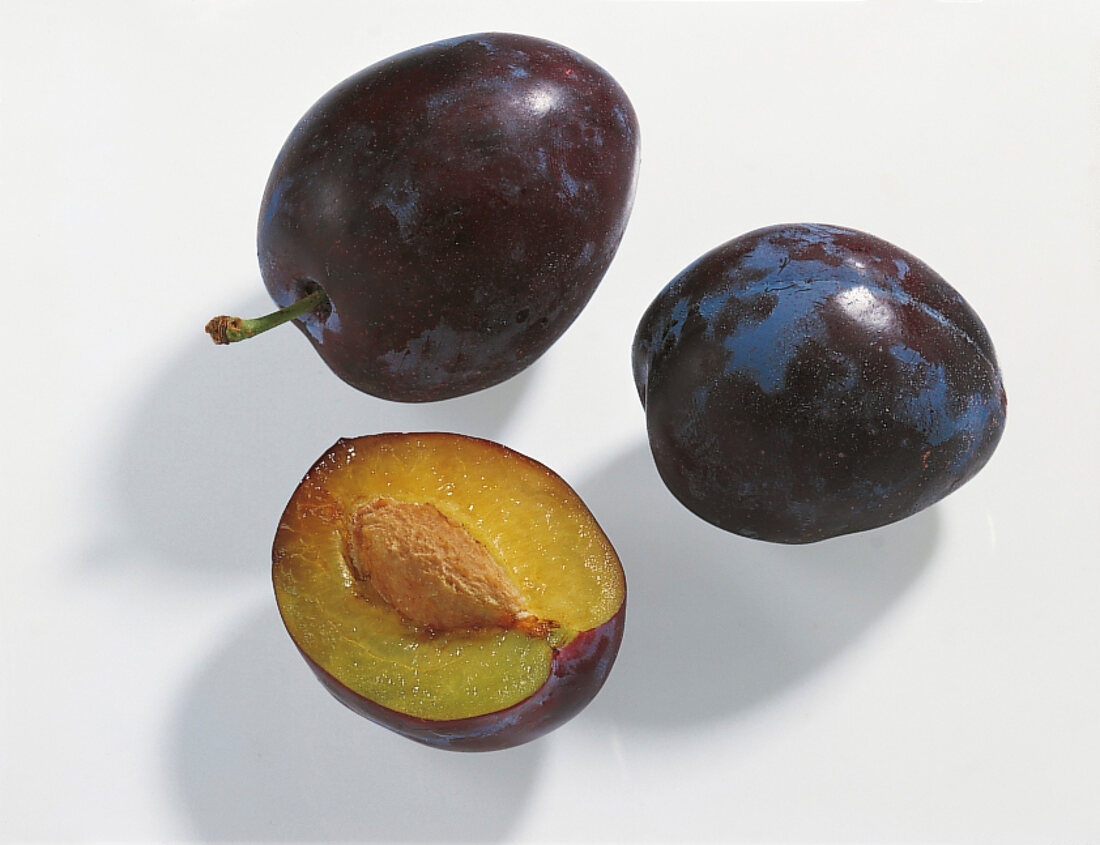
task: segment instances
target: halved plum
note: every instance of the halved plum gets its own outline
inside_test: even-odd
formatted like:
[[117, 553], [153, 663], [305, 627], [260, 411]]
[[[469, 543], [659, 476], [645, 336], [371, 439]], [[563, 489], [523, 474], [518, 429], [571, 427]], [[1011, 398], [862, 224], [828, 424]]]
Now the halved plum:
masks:
[[557, 475], [538, 462], [491, 441], [449, 433], [387, 434], [339, 440], [310, 469], [289, 501], [276, 534], [273, 551], [273, 580], [280, 613], [291, 637], [319, 679], [337, 699], [361, 715], [421, 743], [458, 750], [494, 750], [528, 742], [569, 720], [596, 695], [609, 673], [621, 642], [625, 612], [625, 576], [614, 548], [578, 495]]

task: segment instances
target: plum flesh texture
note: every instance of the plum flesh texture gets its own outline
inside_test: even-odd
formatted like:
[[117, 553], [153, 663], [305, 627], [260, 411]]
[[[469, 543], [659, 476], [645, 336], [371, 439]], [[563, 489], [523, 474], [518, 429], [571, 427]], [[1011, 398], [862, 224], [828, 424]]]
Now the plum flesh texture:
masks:
[[585, 708], [602, 686], [610, 671], [622, 641], [625, 603], [609, 621], [592, 630], [583, 632], [553, 653], [552, 664], [544, 682], [530, 696], [500, 711], [451, 720], [419, 718], [382, 706], [348, 687], [303, 652], [306, 661], [324, 687], [339, 701], [353, 711], [404, 736], [429, 746], [458, 751], [486, 751], [501, 750], [534, 740], [562, 725]]
[[589, 300], [617, 251], [632, 205], [638, 161], [638, 120], [624, 91], [603, 69], [565, 47], [521, 35], [488, 33], [426, 45], [383, 61], [342, 82], [312, 107], [289, 136], [273, 168], [262, 202], [258, 234], [260, 265], [266, 288], [281, 307], [320, 286], [329, 296], [329, 305], [295, 321], [336, 375], [368, 394], [399, 401], [430, 401], [461, 395], [499, 383], [530, 365], [568, 328]]
[[[495, 750], [530, 741], [569, 720], [595, 696], [609, 674], [621, 641], [625, 614], [625, 577], [611, 544], [576, 494], [551, 470], [496, 443], [460, 435], [431, 433], [378, 435], [338, 441], [309, 471], [288, 503], [275, 538], [272, 569], [277, 602], [287, 630], [318, 679], [340, 701], [359, 714], [418, 742], [454, 750]], [[551, 624], [537, 631], [509, 625], [433, 630], [410, 620], [383, 599], [375, 584], [358, 576], [349, 515], [379, 498], [433, 508], [461, 527], [490, 554], [518, 590], [530, 614]], [[435, 587], [426, 581], [421, 588], [427, 596]]]
[[660, 293], [642, 318], [633, 345], [634, 377], [646, 414], [651, 450], [660, 475], [673, 494], [694, 513], [721, 528], [748, 537], [786, 543], [806, 543], [881, 526], [916, 513], [954, 491], [985, 465], [1000, 439], [1005, 422], [1006, 396], [993, 345], [981, 319], [952, 287], [916, 257], [872, 235], [836, 226], [800, 224], [763, 228], [727, 242], [690, 265]]

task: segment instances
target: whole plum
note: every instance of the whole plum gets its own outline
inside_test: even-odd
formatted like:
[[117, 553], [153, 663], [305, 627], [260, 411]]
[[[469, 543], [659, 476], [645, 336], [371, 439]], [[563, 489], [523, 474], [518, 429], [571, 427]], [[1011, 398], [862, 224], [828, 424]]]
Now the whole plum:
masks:
[[[486, 388], [520, 372], [542, 354], [574, 321], [603, 277], [620, 243], [631, 210], [638, 165], [638, 122], [626, 93], [606, 71], [571, 49], [540, 39], [516, 34], [484, 33], [429, 44], [376, 63], [334, 87], [305, 114], [289, 136], [273, 167], [262, 202], [258, 231], [259, 260], [266, 289], [337, 375], [363, 392], [397, 401], [436, 401]], [[217, 342], [230, 342], [260, 330], [258, 322], [214, 319], [207, 328]]]
[[990, 335], [974, 311], [952, 287], [916, 257], [872, 235], [837, 226], [802, 224], [763, 228], [731, 240], [691, 264], [660, 293], [642, 318], [633, 346], [633, 374], [645, 410], [649, 442], [660, 475], [673, 494], [696, 515], [737, 535], [784, 543], [805, 543], [888, 524], [922, 510], [958, 488], [986, 464], [999, 441], [1005, 424], [1006, 394]]

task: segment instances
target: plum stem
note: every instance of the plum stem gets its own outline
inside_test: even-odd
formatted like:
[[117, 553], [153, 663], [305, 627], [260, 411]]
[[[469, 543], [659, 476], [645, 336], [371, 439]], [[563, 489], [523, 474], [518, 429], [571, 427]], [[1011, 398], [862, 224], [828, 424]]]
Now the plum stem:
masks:
[[211, 337], [215, 344], [223, 345], [247, 339], [326, 305], [330, 301], [324, 290], [318, 288], [302, 298], [287, 306], [264, 316], [251, 319], [243, 319], [238, 317], [220, 316], [211, 319], [206, 325], [205, 330]]

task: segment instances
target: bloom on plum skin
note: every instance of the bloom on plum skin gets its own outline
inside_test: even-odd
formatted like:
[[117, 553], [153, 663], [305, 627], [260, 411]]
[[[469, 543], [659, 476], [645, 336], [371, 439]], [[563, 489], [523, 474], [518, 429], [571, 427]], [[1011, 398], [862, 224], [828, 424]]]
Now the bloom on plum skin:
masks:
[[639, 326], [634, 345], [634, 377], [646, 411], [650, 443], [659, 472], [675, 496], [698, 515], [736, 534], [799, 544], [871, 528], [911, 515], [945, 496], [974, 475], [990, 457], [1003, 431], [1006, 399], [992, 343], [979, 318], [957, 292], [917, 258], [873, 236], [836, 226], [788, 225], [757, 230], [718, 247], [687, 268], [654, 301]]

